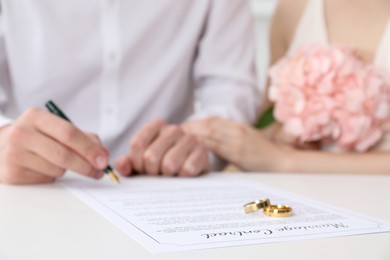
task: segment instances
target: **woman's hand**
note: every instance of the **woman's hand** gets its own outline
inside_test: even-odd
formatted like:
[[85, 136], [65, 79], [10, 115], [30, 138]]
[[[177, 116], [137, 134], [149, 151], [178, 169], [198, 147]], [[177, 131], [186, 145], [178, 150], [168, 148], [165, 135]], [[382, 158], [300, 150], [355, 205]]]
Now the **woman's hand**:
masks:
[[303, 150], [320, 150], [321, 146], [321, 142], [307, 142], [303, 143], [298, 140], [300, 139], [288, 133], [283, 129], [283, 125], [277, 122], [276, 122], [264, 129], [262, 132], [266, 138], [272, 142], [285, 148], [289, 148]]
[[261, 132], [247, 125], [233, 121], [215, 117], [206, 119], [186, 122], [183, 127], [186, 132], [197, 136], [202, 143], [220, 157], [241, 168], [247, 171], [283, 171], [285, 166], [286, 150], [268, 140]]
[[271, 125], [263, 129], [262, 130], [263, 135], [270, 141], [285, 147], [288, 148], [297, 148], [299, 147], [299, 143], [298, 138], [295, 137], [285, 132], [281, 123], [276, 122]]

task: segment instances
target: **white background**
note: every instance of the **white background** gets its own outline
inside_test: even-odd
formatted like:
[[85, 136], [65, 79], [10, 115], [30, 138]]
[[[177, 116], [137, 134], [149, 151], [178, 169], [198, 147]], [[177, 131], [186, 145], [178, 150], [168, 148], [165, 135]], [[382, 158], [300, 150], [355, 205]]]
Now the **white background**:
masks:
[[268, 65], [269, 53], [268, 43], [268, 38], [269, 27], [272, 15], [277, 1], [275, 0], [250, 0], [252, 8], [256, 23], [255, 26], [255, 30], [257, 42], [257, 61], [259, 80], [259, 87], [263, 90], [265, 79], [265, 77]]

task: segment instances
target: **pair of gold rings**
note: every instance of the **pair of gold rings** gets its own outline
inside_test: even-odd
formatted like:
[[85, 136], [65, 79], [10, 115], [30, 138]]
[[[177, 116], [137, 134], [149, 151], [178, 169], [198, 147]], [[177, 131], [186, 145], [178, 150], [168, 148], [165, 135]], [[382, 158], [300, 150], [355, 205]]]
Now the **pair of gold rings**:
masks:
[[244, 209], [245, 213], [249, 213], [257, 211], [270, 205], [270, 200], [267, 198], [260, 200], [256, 200], [252, 202], [248, 203], [244, 205]]
[[273, 217], [287, 217], [291, 216], [293, 212], [292, 207], [285, 205], [271, 205], [270, 200], [267, 198], [263, 198], [265, 199], [257, 200], [253, 201], [244, 205], [244, 209], [245, 213], [249, 213], [257, 211], [261, 209], [263, 209], [263, 213], [268, 216]]

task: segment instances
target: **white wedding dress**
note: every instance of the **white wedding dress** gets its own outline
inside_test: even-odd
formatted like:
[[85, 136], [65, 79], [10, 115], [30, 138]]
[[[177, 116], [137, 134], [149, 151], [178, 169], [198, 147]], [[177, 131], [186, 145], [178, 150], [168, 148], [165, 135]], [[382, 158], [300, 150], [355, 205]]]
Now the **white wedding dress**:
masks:
[[[323, 0], [308, 0], [305, 10], [296, 29], [295, 34], [289, 48], [288, 53], [290, 54], [297, 50], [301, 45], [316, 44], [329, 44], [328, 35], [325, 18], [324, 5]], [[390, 19], [389, 19], [386, 26], [378, 49], [377, 49], [374, 61], [374, 65], [383, 71], [390, 77]], [[387, 133], [382, 139], [372, 150], [383, 151], [390, 151], [390, 133]], [[331, 152], [340, 152], [340, 149], [336, 145], [327, 145], [322, 149]]]

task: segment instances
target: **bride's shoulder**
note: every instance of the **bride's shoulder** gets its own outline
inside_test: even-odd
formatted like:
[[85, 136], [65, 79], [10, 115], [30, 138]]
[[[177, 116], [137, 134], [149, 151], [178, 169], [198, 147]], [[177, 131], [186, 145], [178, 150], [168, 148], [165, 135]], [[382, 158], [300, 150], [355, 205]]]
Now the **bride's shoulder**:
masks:
[[270, 30], [271, 46], [271, 63], [275, 62], [278, 59], [285, 54], [293, 38], [301, 17], [305, 9], [306, 5], [309, 0], [278, 0], [278, 3], [276, 7], [272, 21], [271, 32]]
[[308, 0], [279, 0], [274, 14], [274, 23], [276, 23], [283, 27], [284, 31], [295, 31], [295, 29], [298, 24], [307, 4]]

